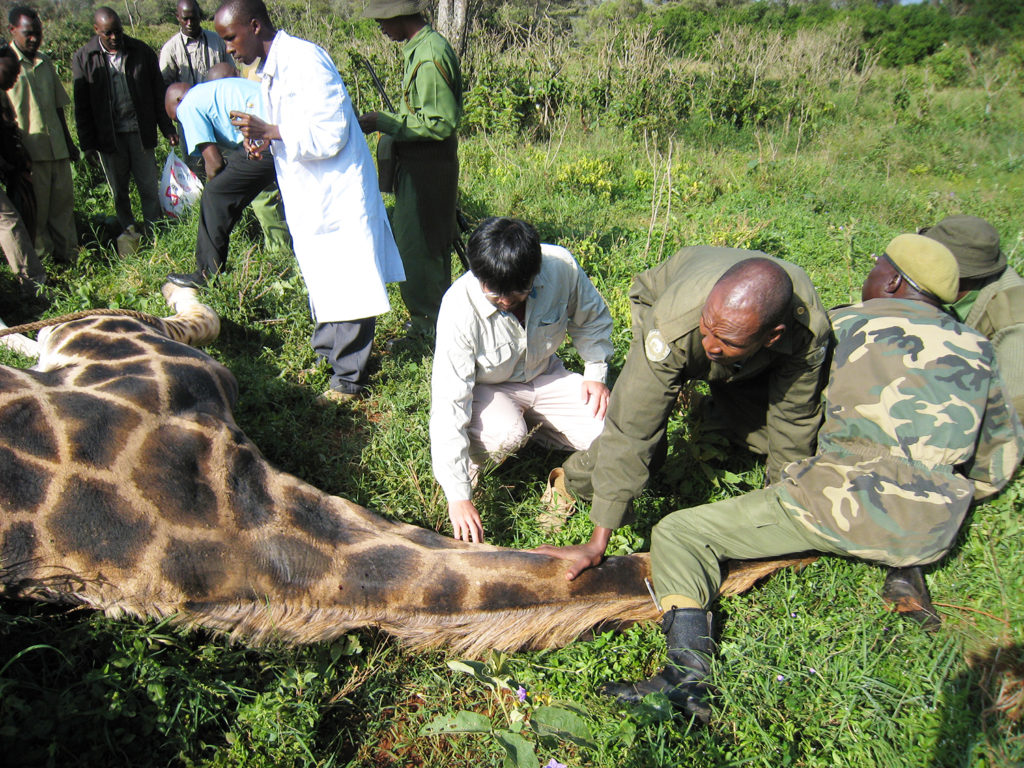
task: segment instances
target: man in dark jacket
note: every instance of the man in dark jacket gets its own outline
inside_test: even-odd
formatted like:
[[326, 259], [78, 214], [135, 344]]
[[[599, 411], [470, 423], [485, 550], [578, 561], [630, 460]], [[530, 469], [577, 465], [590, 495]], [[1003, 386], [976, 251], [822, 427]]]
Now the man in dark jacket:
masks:
[[125, 36], [118, 14], [109, 7], [100, 7], [94, 14], [94, 37], [74, 54], [72, 66], [74, 103], [80, 147], [88, 153], [97, 153], [114, 197], [116, 214], [119, 222], [125, 228], [134, 222], [129, 195], [129, 177], [134, 176], [141, 200], [143, 217], [147, 226], [162, 216], [158, 195], [158, 173], [154, 154], [157, 127], [174, 147], [177, 143], [177, 134], [163, 107], [165, 86], [154, 51], [138, 40]]

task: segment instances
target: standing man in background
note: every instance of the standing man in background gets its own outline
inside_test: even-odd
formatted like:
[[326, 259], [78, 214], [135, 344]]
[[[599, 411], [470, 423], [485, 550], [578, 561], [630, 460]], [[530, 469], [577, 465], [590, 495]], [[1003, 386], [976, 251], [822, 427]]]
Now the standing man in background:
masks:
[[227, 53], [225, 44], [215, 32], [204, 30], [201, 25], [203, 14], [196, 0], [178, 0], [175, 16], [181, 28], [162, 46], [159, 57], [159, 65], [165, 83], [183, 82], [189, 85], [194, 85], [204, 81], [211, 67], [230, 58]]
[[398, 112], [368, 112], [358, 119], [364, 133], [379, 131], [394, 139], [397, 168], [394, 191], [396, 199], [391, 223], [407, 277], [400, 289], [411, 318], [408, 335], [415, 340], [432, 339], [442, 298], [451, 281], [451, 249], [456, 233], [455, 213], [458, 181], [457, 128], [462, 110], [462, 80], [458, 58], [447, 41], [427, 24], [417, 0], [371, 0], [362, 16], [377, 20], [384, 34], [395, 42], [405, 42], [403, 83]]
[[75, 53], [72, 62], [74, 106], [80, 144], [83, 151], [96, 151], [114, 198], [116, 215], [123, 229], [134, 223], [129, 192], [129, 178], [134, 177], [141, 201], [143, 217], [147, 227], [162, 217], [158, 194], [159, 180], [154, 151], [157, 141], [157, 126], [173, 147], [178, 143], [177, 134], [164, 109], [165, 84], [160, 73], [156, 53], [142, 42], [124, 35], [121, 21], [117, 13], [108, 7], [99, 7], [94, 14], [94, 37]]
[[55, 261], [66, 263], [73, 261], [77, 248], [77, 236], [74, 220], [74, 208], [71, 162], [79, 159], [79, 152], [71, 138], [64, 111], [70, 100], [50, 58], [39, 51], [42, 38], [42, 26], [37, 11], [24, 6], [15, 6], [9, 13], [10, 32], [13, 49], [20, 59], [21, 75], [8, 93], [23, 137], [23, 142], [32, 163], [32, 178], [36, 202], [35, 248], [38, 256], [50, 255]]
[[220, 7], [215, 17], [215, 27], [233, 57], [246, 65], [263, 58], [262, 89], [266, 121], [251, 113], [231, 112], [232, 121], [246, 139], [245, 148], [256, 157], [271, 151], [295, 251], [309, 295], [315, 324], [311, 345], [332, 367], [331, 387], [322, 397], [338, 402], [358, 398], [364, 388], [377, 315], [390, 309], [385, 283], [404, 280], [404, 273], [377, 184], [372, 156], [361, 132], [347, 90], [329, 55], [321, 47], [276, 30], [262, 0], [231, 0]]
[[[15, 276], [26, 293], [34, 292], [37, 287], [46, 283], [46, 276], [34, 249], [28, 227], [12, 198], [17, 198], [19, 189], [26, 189], [31, 198], [30, 160], [21, 142], [20, 131], [15, 120], [14, 113], [6, 93], [0, 93], [0, 245]], [[1, 46], [0, 51], [0, 90], [7, 92], [19, 77], [20, 65], [18, 55], [8, 46]], [[31, 206], [31, 199], [23, 203]]]

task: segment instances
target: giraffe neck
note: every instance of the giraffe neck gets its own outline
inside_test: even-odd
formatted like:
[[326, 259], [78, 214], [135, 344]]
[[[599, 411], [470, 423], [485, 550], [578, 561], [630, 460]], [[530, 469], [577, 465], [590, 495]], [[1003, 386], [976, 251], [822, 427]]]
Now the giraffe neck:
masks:
[[0, 369], [0, 484], [6, 484], [0, 526], [0, 582], [9, 594], [90, 605], [114, 615], [164, 616], [258, 640], [277, 638], [299, 643], [331, 638], [355, 626], [376, 625], [417, 645], [447, 645], [469, 651], [564, 643], [589, 626], [611, 619], [638, 620], [655, 612], [644, 586], [646, 558], [617, 559], [571, 583], [564, 580], [564, 562], [547, 556], [459, 542], [413, 526], [390, 522], [344, 499], [333, 497], [271, 466], [234, 422], [231, 412], [237, 385], [229, 372], [209, 357], [134, 319], [98, 318], [56, 327], [42, 346], [38, 370]]

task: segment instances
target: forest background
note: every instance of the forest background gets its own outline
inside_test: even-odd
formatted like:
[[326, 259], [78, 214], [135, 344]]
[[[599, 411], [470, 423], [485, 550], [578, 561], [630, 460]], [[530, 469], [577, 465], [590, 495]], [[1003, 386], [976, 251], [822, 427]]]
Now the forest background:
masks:
[[[202, 632], [6, 600], [0, 602], [0, 737], [6, 765], [361, 766], [662, 766], [1014, 766], [1023, 764], [1024, 560], [1021, 556], [1021, 475], [1000, 496], [973, 511], [951, 556], [927, 571], [944, 627], [930, 635], [886, 612], [879, 596], [883, 572], [872, 565], [832, 558], [772, 578], [748, 595], [723, 600], [716, 712], [709, 729], [693, 730], [660, 700], [625, 711], [595, 693], [602, 680], [647, 677], [662, 660], [663, 641], [653, 625], [600, 635], [560, 650], [499, 655], [466, 664], [442, 652], [416, 653], [369, 629], [315, 647], [251, 649]], [[461, 205], [471, 219], [507, 214], [533, 221], [544, 239], [570, 248], [606, 298], [615, 317], [616, 372], [629, 343], [627, 293], [632, 277], [685, 245], [710, 244], [760, 249], [804, 266], [829, 306], [855, 299], [872, 258], [893, 237], [959, 212], [984, 217], [999, 229], [1012, 266], [1022, 269], [1024, 8], [1014, 0], [953, 0], [908, 6], [861, 2], [467, 1], [465, 116], [461, 128]], [[431, 357], [390, 356], [384, 348], [405, 322], [400, 298], [379, 324], [370, 398], [357, 407], [315, 405], [329, 378], [309, 349], [310, 322], [303, 283], [292, 260], [264, 253], [256, 224], [247, 218], [232, 241], [230, 271], [204, 294], [225, 321], [222, 336], [208, 351], [237, 374], [241, 391], [236, 419], [272, 462], [326, 490], [352, 499], [392, 518], [447, 532], [445, 503], [431, 476], [427, 430]], [[82, 163], [75, 168], [76, 215], [85, 249], [72, 267], [48, 266], [54, 281], [37, 304], [22, 303], [9, 273], [0, 273], [0, 314], [8, 324], [93, 307], [127, 307], [163, 315], [159, 289], [167, 272], [192, 269], [196, 213], [165, 227], [134, 256], [116, 256], [111, 237], [112, 202], [102, 178]], [[684, 404], [670, 421], [671, 459], [637, 504], [637, 522], [614, 535], [612, 551], [645, 551], [653, 523], [672, 510], [750, 491], [764, 481], [762, 463], [705, 439]], [[401, 49], [385, 40], [373, 22], [359, 19], [360, 1], [295, 0], [270, 5], [278, 25], [329, 50], [361, 112], [380, 108], [380, 100], [355, 56], [368, 58], [397, 97]], [[491, 542], [516, 547], [583, 541], [591, 532], [584, 512], [552, 538], [536, 525], [543, 479], [562, 457], [529, 447], [481, 480], [477, 498]], [[83, 2], [43, 4], [44, 44], [69, 82], [71, 55], [92, 35], [90, 11]], [[156, 48], [175, 31], [172, 0], [129, 0], [117, 6], [128, 32]], [[30, 364], [6, 352], [4, 363]]]

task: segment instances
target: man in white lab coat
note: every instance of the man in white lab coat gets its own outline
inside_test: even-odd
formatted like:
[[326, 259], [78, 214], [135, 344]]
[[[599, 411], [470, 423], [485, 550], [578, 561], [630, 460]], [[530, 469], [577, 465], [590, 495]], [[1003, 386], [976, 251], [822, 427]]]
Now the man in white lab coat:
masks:
[[328, 54], [318, 46], [275, 29], [261, 0], [229, 0], [215, 13], [215, 27], [233, 58], [248, 65], [261, 58], [263, 99], [267, 120], [246, 113], [231, 112], [232, 122], [246, 138], [246, 148], [254, 154], [271, 150], [294, 248], [307, 288], [316, 325], [311, 342], [315, 351], [332, 365], [331, 389], [324, 396], [337, 401], [358, 397], [363, 389], [376, 317], [390, 309], [385, 283], [404, 280], [404, 271], [379, 192], [374, 164], [343, 82]]

